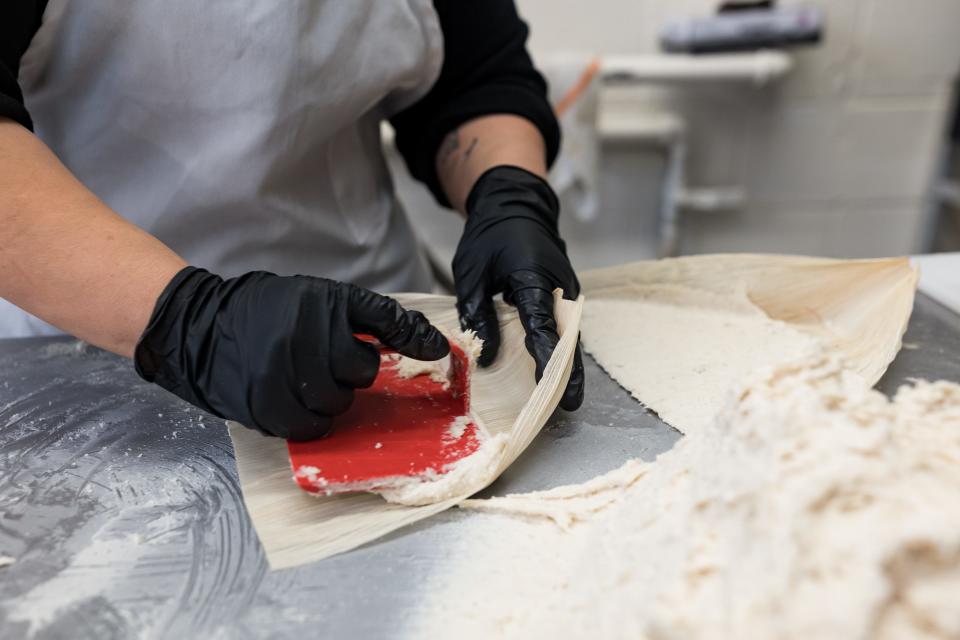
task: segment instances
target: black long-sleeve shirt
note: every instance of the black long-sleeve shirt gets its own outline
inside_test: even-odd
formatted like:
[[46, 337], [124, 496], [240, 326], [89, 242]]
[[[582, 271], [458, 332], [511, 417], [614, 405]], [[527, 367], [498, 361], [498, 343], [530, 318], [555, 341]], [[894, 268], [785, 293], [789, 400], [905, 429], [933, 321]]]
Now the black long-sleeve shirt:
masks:
[[[424, 98], [390, 119], [396, 131], [396, 144], [412, 175], [427, 185], [440, 203], [447, 204], [435, 168], [436, 153], [444, 137], [464, 122], [484, 115], [506, 113], [521, 116], [535, 125], [544, 137], [549, 162], [553, 161], [559, 149], [560, 133], [558, 124], [546, 97], [546, 82], [534, 67], [526, 48], [528, 29], [517, 13], [513, 0], [433, 0], [444, 38], [444, 60], [438, 80]], [[0, 3], [0, 116], [8, 117], [32, 130], [33, 125], [18, 82], [20, 61], [41, 23], [48, 0], [15, 0]]]

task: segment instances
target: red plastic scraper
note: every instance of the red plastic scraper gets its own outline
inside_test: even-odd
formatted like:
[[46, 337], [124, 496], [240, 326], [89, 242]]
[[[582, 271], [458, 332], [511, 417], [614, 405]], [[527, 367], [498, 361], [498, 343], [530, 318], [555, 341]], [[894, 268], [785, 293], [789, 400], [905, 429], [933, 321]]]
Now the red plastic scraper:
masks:
[[287, 442], [295, 480], [303, 490], [314, 493], [332, 494], [356, 491], [375, 491], [401, 479], [415, 477], [429, 478], [445, 472], [451, 464], [476, 452], [481, 442], [477, 427], [469, 416], [469, 361], [463, 349], [452, 341], [448, 372], [444, 375], [420, 375], [404, 378], [398, 373], [396, 353], [370, 338], [361, 336], [377, 346], [381, 354], [381, 367], [373, 385], [367, 389], [357, 390], [351, 409], [334, 420], [331, 435], [311, 442]]

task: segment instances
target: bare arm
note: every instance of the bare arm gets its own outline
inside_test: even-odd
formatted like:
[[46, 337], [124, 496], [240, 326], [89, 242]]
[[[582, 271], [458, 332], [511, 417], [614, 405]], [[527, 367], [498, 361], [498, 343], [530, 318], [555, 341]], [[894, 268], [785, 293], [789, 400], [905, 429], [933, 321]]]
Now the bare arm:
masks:
[[[542, 76], [536, 71], [525, 45], [529, 30], [516, 11], [514, 0], [485, 0], [481, 2], [433, 0], [444, 36], [444, 61], [439, 77], [424, 98], [390, 118], [397, 132], [397, 146], [413, 176], [425, 184], [440, 204], [448, 204], [468, 216], [452, 264], [460, 325], [475, 331], [485, 341], [479, 364], [486, 367], [496, 359], [501, 339], [494, 297], [499, 294], [516, 308], [527, 336], [525, 343], [536, 364], [535, 377], [539, 380], [559, 340], [555, 318], [553, 292], [559, 287], [570, 300], [579, 296], [580, 287], [558, 230], [559, 202], [546, 180], [546, 168], [559, 151], [560, 129]], [[584, 388], [582, 358], [578, 347], [568, 384], [559, 406], [571, 411], [582, 403]]]
[[117, 215], [76, 179], [40, 140], [19, 124], [0, 117], [0, 296], [50, 323], [93, 344], [130, 358], [163, 288], [186, 263], [161, 242]]
[[446, 136], [437, 153], [437, 175], [450, 202], [460, 213], [465, 213], [465, 202], [475, 182], [487, 169], [500, 165], [511, 165], [523, 168], [541, 177], [546, 177], [546, 153], [544, 140], [539, 130], [527, 120], [517, 116], [504, 114], [486, 116], [470, 120]]

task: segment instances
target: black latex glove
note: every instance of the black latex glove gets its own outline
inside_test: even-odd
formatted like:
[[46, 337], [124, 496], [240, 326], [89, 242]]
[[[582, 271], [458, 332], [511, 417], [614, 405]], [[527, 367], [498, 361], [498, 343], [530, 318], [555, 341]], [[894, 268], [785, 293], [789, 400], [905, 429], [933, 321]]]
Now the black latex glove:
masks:
[[[558, 232], [559, 201], [547, 182], [526, 170], [510, 166], [500, 166], [488, 170], [476, 182], [466, 202], [467, 221], [453, 261], [453, 271], [461, 326], [475, 331], [485, 341], [479, 365], [488, 366], [495, 358], [500, 348], [500, 330], [492, 297], [501, 292], [508, 303], [516, 306], [526, 334], [525, 346], [536, 362], [536, 378], [538, 383], [559, 339], [554, 312], [553, 290], [560, 287], [568, 299], [576, 299], [580, 292], [579, 283], [566, 253], [566, 247]], [[584, 375], [581, 352], [578, 344], [569, 382], [560, 402], [562, 409], [573, 410], [581, 406], [584, 390]]]
[[161, 295], [148, 325], [135, 348], [136, 373], [193, 404], [223, 418], [232, 419], [262, 432], [294, 440], [310, 440], [328, 433], [332, 417], [345, 411], [353, 401], [354, 389], [371, 386], [381, 363], [377, 348], [354, 338], [353, 333], [367, 333], [404, 355], [421, 360], [436, 360], [450, 353], [447, 339], [419, 312], [405, 311], [395, 300], [349, 284], [305, 276], [282, 277], [266, 272], [252, 272], [227, 281], [202, 269], [187, 267], [175, 276]]

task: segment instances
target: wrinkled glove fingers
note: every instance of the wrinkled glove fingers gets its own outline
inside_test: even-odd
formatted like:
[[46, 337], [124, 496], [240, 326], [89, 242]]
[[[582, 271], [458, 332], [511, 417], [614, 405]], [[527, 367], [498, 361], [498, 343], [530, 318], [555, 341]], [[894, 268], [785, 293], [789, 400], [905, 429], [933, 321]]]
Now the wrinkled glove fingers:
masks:
[[300, 357], [297, 367], [304, 372], [297, 380], [297, 392], [302, 406], [311, 412], [323, 416], [334, 416], [344, 412], [351, 406], [354, 396], [352, 388], [344, 384], [339, 383], [335, 378], [337, 365], [315, 356], [307, 358]]
[[477, 363], [482, 367], [486, 367], [493, 363], [499, 351], [501, 338], [499, 322], [493, 300], [480, 289], [457, 303], [458, 313], [461, 326], [464, 330], [473, 330], [483, 342], [482, 351]]
[[449, 352], [449, 343], [442, 333], [430, 323], [421, 312], [406, 310], [394, 299], [357, 287], [349, 286], [348, 311], [350, 323], [354, 331], [371, 333], [383, 344], [404, 355], [415, 359], [433, 361], [446, 356]]
[[[349, 406], [353, 393], [332, 386], [327, 378], [311, 376], [298, 382], [298, 400], [284, 405], [283, 418], [269, 414], [271, 420], [249, 425], [254, 426], [269, 434], [294, 440], [303, 441], [322, 437], [328, 433], [331, 427], [331, 409], [338, 409], [343, 406]], [[282, 397], [288, 383], [282, 375], [271, 377], [252, 387], [250, 396], [247, 401], [254, 407], [267, 406], [278, 397]], [[321, 362], [312, 358], [312, 362], [302, 359], [300, 364], [312, 366], [314, 371], [321, 371]]]
[[[515, 290], [511, 296], [512, 303], [516, 306], [526, 334], [525, 344], [529, 353], [533, 356], [536, 363], [536, 379], [538, 383], [559, 341], [559, 336], [555, 315], [555, 306], [553, 293], [545, 288], [527, 286], [527, 288]], [[581, 349], [578, 341], [568, 382], [560, 401], [561, 408], [571, 411], [580, 407], [584, 397], [585, 379]], [[528, 286], [531, 281], [528, 275], [523, 280]]]
[[331, 360], [331, 372], [336, 383], [342, 386], [353, 389], [366, 388], [372, 385], [379, 371], [380, 365], [380, 354], [374, 345], [364, 341], [355, 339], [349, 329], [340, 334], [339, 339], [333, 340], [330, 346]]
[[261, 423], [257, 425], [263, 431], [293, 440], [303, 441], [322, 437], [328, 433], [331, 427], [331, 416], [346, 410], [352, 402], [354, 392], [336, 384], [329, 376], [326, 359], [301, 350], [294, 359], [295, 379], [285, 380], [283, 374], [266, 377], [259, 383], [251, 386], [251, 395], [247, 401], [254, 407], [266, 407], [277, 398], [293, 391], [296, 400], [285, 404], [282, 418], [269, 414], [271, 419], [278, 418], [270, 423]]
[[554, 312], [554, 300], [552, 292], [544, 288], [529, 287], [511, 292], [510, 301], [517, 307], [521, 323], [526, 333], [525, 345], [536, 364], [536, 381], [539, 382], [554, 350], [559, 341], [559, 337]]
[[569, 381], [559, 404], [561, 408], [567, 411], [573, 411], [579, 408], [583, 402], [585, 385], [585, 375], [584, 371], [581, 347], [578, 341], [575, 353]]

